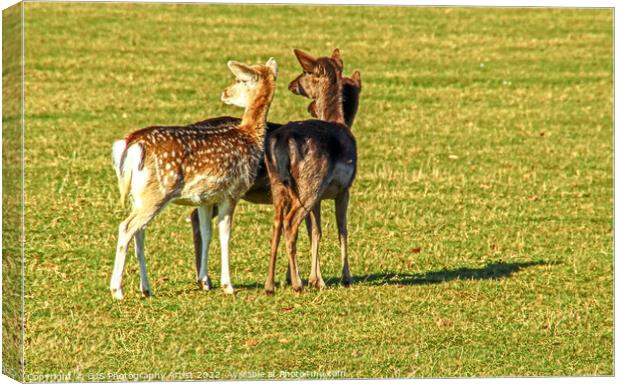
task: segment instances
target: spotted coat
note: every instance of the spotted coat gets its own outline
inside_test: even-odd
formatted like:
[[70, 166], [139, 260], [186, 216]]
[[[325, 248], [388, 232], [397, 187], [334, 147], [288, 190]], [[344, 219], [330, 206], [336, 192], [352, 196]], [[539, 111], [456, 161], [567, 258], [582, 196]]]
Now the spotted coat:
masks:
[[141, 129], [129, 135], [126, 139], [126, 149], [136, 144], [142, 148], [143, 157], [140, 163], [140, 169], [145, 166], [154, 171], [156, 186], [163, 196], [178, 204], [197, 205], [221, 201], [225, 196], [238, 200], [252, 184], [263, 152], [263, 140], [256, 141], [248, 132], [240, 128], [238, 119], [228, 118], [219, 118], [193, 125], [179, 127], [171, 126], [157, 126]]

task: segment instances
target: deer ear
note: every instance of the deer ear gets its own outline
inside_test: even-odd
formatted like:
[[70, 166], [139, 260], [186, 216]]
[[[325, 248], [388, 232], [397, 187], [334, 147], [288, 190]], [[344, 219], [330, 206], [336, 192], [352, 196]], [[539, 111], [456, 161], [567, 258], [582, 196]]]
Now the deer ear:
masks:
[[258, 73], [252, 68], [245, 64], [234, 61], [229, 61], [227, 64], [232, 73], [240, 80], [245, 81], [256, 80], [258, 77]]
[[312, 72], [316, 64], [316, 58], [315, 58], [309, 54], [297, 49], [294, 49], [294, 53], [298, 60], [303, 70], [307, 72]]
[[344, 65], [340, 54], [340, 50], [337, 48], [335, 48], [332, 53], [331, 58], [340, 68], [342, 70]]
[[361, 74], [358, 70], [355, 70], [351, 76], [351, 79], [355, 81], [361, 89], [362, 85]]
[[272, 57], [267, 61], [266, 66], [269, 67], [271, 69], [274, 75], [274, 79], [275, 77], [277, 80], [278, 68], [277, 63], [273, 57]]

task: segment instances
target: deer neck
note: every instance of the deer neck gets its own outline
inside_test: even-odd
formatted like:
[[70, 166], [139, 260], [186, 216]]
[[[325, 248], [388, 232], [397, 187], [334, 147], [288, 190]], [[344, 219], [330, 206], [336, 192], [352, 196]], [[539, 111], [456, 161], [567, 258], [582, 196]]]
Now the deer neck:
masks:
[[345, 123], [342, 104], [342, 83], [341, 78], [334, 82], [330, 82], [325, 78], [320, 85], [320, 91], [318, 96], [316, 99], [316, 107], [317, 117], [321, 120], [343, 124]]
[[342, 95], [342, 99], [343, 113], [345, 121], [345, 125], [351, 128], [355, 119], [357, 113], [359, 102], [359, 90], [352, 86], [347, 84], [343, 84]]
[[266, 121], [272, 99], [273, 98], [274, 88], [273, 84], [270, 84], [258, 90], [246, 108], [244, 112], [240, 126], [250, 133], [262, 143], [265, 133]]

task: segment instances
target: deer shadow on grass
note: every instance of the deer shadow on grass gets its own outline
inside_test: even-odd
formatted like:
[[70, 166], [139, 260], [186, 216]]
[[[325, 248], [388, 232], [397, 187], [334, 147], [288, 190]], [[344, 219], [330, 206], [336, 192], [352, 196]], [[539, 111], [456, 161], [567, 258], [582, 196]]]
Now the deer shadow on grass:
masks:
[[[554, 264], [543, 260], [523, 262], [494, 262], [479, 268], [471, 268], [465, 267], [454, 269], [445, 269], [437, 271], [432, 271], [424, 273], [414, 274], [391, 272], [387, 272], [358, 276], [353, 277], [353, 284], [358, 285], [417, 285], [438, 284], [456, 280], [498, 280], [503, 278], [507, 278], [523, 269], [535, 266]], [[328, 285], [339, 283], [337, 279], [329, 279]]]
[[[527, 262], [515, 262], [509, 263], [500, 261], [487, 264], [486, 266], [478, 268], [471, 268], [465, 267], [454, 269], [446, 269], [421, 273], [413, 274], [394, 272], [384, 272], [365, 275], [352, 276], [352, 285], [380, 286], [383, 285], [416, 285], [439, 284], [455, 280], [496, 280], [507, 278], [524, 269], [531, 267], [543, 265], [553, 265], [559, 263], [540, 260]], [[251, 283], [240, 283], [233, 285], [239, 289], [260, 290], [264, 288], [263, 282], [253, 282]], [[338, 286], [342, 283], [339, 277], [329, 277], [324, 279], [327, 287]], [[199, 287], [186, 288], [176, 293], [189, 293], [193, 291], [200, 291]], [[219, 284], [215, 282], [213, 290], [219, 292]], [[288, 285], [284, 279], [281, 283], [282, 287]], [[303, 279], [304, 287], [307, 288], [307, 280]]]

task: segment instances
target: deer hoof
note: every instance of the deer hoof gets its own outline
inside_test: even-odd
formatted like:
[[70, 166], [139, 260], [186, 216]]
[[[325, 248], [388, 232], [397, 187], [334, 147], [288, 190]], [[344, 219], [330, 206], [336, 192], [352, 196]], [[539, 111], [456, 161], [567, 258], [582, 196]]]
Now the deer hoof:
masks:
[[299, 285], [301, 286], [295, 287], [293, 287], [293, 291], [296, 293], [302, 293], [303, 291], [303, 286]]
[[270, 279], [268, 279], [265, 284], [264, 286], [264, 290], [265, 294], [269, 296], [273, 296], [275, 291], [275, 287], [274, 282]]
[[209, 291], [211, 288], [211, 281], [209, 277], [207, 276], [203, 278], [198, 280], [197, 283], [199, 287], [199, 289], [206, 291]]
[[310, 279], [309, 277], [308, 285], [315, 288], [320, 289], [322, 289], [326, 287], [326, 286], [322, 278], [311, 277]]
[[142, 296], [146, 298], [151, 297], [151, 292], [149, 288], [142, 288], [141, 290]]
[[117, 300], [123, 300], [123, 296], [122, 289], [120, 288], [112, 288], [111, 291], [112, 297]]
[[234, 294], [234, 289], [232, 285], [228, 284], [224, 284], [223, 283], [222, 288], [225, 294], [230, 294], [230, 295]]

